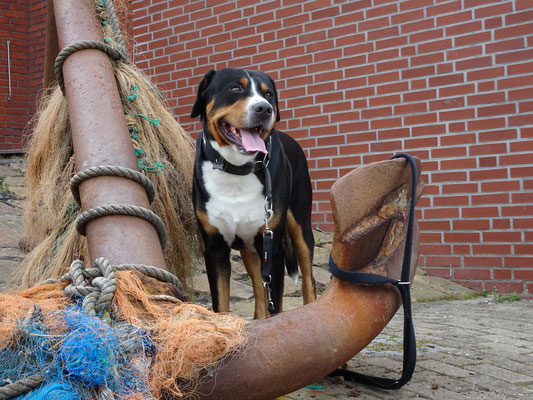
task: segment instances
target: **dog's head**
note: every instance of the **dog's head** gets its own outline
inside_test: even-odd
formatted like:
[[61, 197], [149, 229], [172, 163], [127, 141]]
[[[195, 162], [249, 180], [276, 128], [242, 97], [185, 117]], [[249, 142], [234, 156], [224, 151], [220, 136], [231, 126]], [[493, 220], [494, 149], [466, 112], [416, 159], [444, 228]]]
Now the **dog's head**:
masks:
[[193, 106], [191, 114], [192, 118], [200, 116], [204, 126], [204, 131], [210, 140], [215, 140], [220, 147], [233, 146], [241, 153], [250, 154], [257, 152], [266, 153], [264, 141], [267, 139], [275, 124], [279, 119], [278, 97], [274, 81], [263, 72], [231, 68], [227, 68], [219, 71], [211, 70], [203, 78], [199, 85], [196, 101]]

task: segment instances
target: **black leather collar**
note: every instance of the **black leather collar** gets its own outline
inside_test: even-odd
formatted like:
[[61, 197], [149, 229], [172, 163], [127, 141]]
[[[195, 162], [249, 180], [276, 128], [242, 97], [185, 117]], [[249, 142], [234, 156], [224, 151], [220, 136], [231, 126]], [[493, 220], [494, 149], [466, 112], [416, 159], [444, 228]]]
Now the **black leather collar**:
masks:
[[202, 133], [202, 149], [205, 156], [213, 165], [213, 169], [220, 170], [231, 174], [240, 175], [248, 175], [248, 174], [259, 170], [265, 166], [268, 162], [271, 138], [269, 136], [267, 143], [267, 147], [268, 153], [261, 159], [257, 160], [257, 155], [255, 161], [246, 163], [242, 165], [235, 165], [226, 160], [218, 151], [214, 149], [204, 133]]

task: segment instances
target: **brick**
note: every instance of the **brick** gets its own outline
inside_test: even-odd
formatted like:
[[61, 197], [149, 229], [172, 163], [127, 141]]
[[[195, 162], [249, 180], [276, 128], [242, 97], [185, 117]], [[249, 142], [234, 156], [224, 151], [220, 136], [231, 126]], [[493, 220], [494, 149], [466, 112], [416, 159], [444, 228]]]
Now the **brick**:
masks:
[[433, 220], [425, 220], [423, 221], [419, 221], [419, 225], [421, 230], [424, 231], [444, 231], [449, 230], [451, 229], [451, 225], [449, 220], [443, 220], [439, 221]]
[[491, 16], [498, 15], [507, 14], [513, 11], [513, 6], [512, 2], [505, 3], [479, 8], [474, 10], [474, 14], [475, 18], [485, 18]]
[[427, 275], [438, 277], [449, 279], [451, 277], [450, 270], [451, 269], [443, 268], [434, 268], [426, 264], [423, 269], [425, 269], [423, 270], [429, 274]]
[[453, 74], [429, 78], [429, 86], [442, 86], [460, 83], [464, 83], [464, 76], [461, 72], [460, 74]]
[[528, 10], [530, 11], [526, 11], [510, 14], [505, 16], [505, 21], [506, 25], [512, 25], [533, 20], [533, 10]]
[[494, 269], [492, 270], [493, 274], [493, 278], [496, 280], [508, 280], [512, 279], [512, 271], [507, 269]]
[[461, 218], [480, 218], [499, 217], [499, 211], [498, 207], [466, 207], [461, 210]]
[[444, 232], [444, 241], [449, 243], [450, 242], [461, 242], [476, 243], [480, 242], [480, 233], [476, 232]]
[[419, 136], [434, 135], [438, 135], [446, 133], [446, 125], [442, 124], [433, 124], [431, 125], [412, 126], [411, 129], [411, 135], [414, 137]]
[[418, 54], [428, 53], [433, 52], [440, 50], [444, 50], [449, 49], [453, 47], [452, 40], [449, 38], [445, 38], [443, 39], [434, 41], [426, 43], [422, 43], [418, 45]]
[[528, 50], [523, 50], [510, 52], [506, 52], [501, 54], [496, 54], [495, 59], [497, 64], [502, 64], [520, 61], [525, 60], [529, 60], [533, 58], [533, 49], [526, 49]]
[[[529, 269], [525, 269], [521, 270], [515, 270], [514, 273], [514, 278], [517, 280], [529, 280], [529, 281], [533, 280], [533, 270]], [[531, 294], [533, 291], [530, 291]]]
[[461, 265], [460, 257], [448, 256], [429, 256], [429, 255], [425, 257], [425, 264], [429, 266], [436, 267], [456, 267]]
[[511, 293], [522, 292], [523, 288], [523, 287], [522, 283], [506, 282], [489, 282], [485, 283], [485, 289], [488, 290], [495, 290], [500, 293]]
[[513, 227], [516, 229], [533, 229], [533, 218], [520, 218], [518, 219], [514, 219], [513, 222]]
[[494, 35], [495, 39], [499, 40], [500, 39], [517, 36], [521, 36], [533, 33], [533, 23], [528, 23], [512, 26], [507, 26], [503, 28], [495, 30]]
[[507, 255], [511, 253], [511, 244], [504, 244], [496, 243], [492, 244], [473, 244], [472, 247], [473, 254], [480, 255]]
[[[486, 268], [462, 268], [454, 270], [454, 279], [470, 279], [487, 280], [491, 279], [491, 270]], [[486, 257], [465, 257], [464, 262], [465, 267], [501, 267], [502, 262], [501, 259], [497, 259]]]
[[518, 167], [514, 168], [511, 168], [510, 172], [510, 176], [513, 178], [524, 177], [529, 177], [533, 176], [533, 168], [531, 167]]
[[[501, 181], [485, 182], [481, 183], [481, 190], [484, 192], [505, 192], [519, 190], [520, 188], [520, 182], [515, 180], [509, 181], [510, 180]], [[507, 175], [506, 172], [502, 174]]]
[[500, 52], [518, 49], [524, 48], [525, 43], [523, 38], [515, 38], [486, 44], [485, 49], [487, 53]]
[[516, 105], [512, 103], [510, 104], [495, 105], [484, 107], [479, 107], [477, 110], [477, 117], [484, 117], [505, 114], [514, 114], [516, 111]]
[[458, 36], [454, 38], [454, 42], [455, 46], [460, 47], [465, 46], [469, 46], [480, 43], [489, 42], [492, 40], [491, 32], [481, 32], [477, 33], [472, 33], [462, 36]]
[[461, 12], [456, 12], [446, 15], [439, 17], [437, 17], [436, 22], [438, 26], [445, 26], [455, 24], [466, 21], [472, 21], [472, 10], [466, 10]]
[[445, 194], [451, 194], [458, 193], [456, 194], [465, 193], [477, 193], [478, 191], [478, 184], [476, 183], [463, 183], [461, 184], [448, 184], [442, 185], [442, 193]]
[[515, 206], [503, 206], [502, 209], [502, 216], [515, 216], [522, 217], [520, 216], [527, 217], [533, 214], [533, 206], [527, 205], [517, 205]]
[[502, 193], [500, 194], [486, 194], [476, 195], [472, 196], [471, 200], [471, 204], [474, 205], [498, 204], [505, 204], [509, 203], [509, 193]]
[[434, 197], [433, 200], [433, 205], [437, 207], [442, 206], [448, 207], [453, 206], [460, 206], [467, 205], [469, 204], [469, 200], [468, 196], [451, 196], [443, 197], [445, 196], [442, 196], [438, 197]]
[[533, 257], [523, 256], [519, 257], [505, 257], [504, 260], [504, 266], [507, 267], [526, 268], [530, 268], [533, 264]]
[[497, 81], [498, 90], [507, 89], [516, 87], [529, 86], [533, 86], [533, 75], [526, 75], [524, 76], [501, 79]]
[[482, 25], [481, 21], [473, 21], [465, 23], [456, 25], [448, 26], [445, 29], [447, 36], [454, 36], [463, 34], [468, 33], [480, 31], [482, 29]]
[[459, 216], [459, 210], [456, 208], [434, 208], [430, 209], [424, 209], [423, 211], [424, 219], [433, 219], [454, 218], [458, 218]]

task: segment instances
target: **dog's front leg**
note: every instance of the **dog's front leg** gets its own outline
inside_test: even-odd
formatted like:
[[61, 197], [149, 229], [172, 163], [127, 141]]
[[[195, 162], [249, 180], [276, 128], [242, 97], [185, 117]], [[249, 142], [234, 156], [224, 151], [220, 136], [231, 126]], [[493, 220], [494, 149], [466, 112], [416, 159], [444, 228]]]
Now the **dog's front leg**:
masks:
[[208, 279], [211, 293], [213, 309], [216, 312], [229, 313], [231, 264], [230, 263], [230, 248], [224, 243], [214, 243], [206, 244], [204, 255]]
[[255, 251], [251, 251], [243, 248], [240, 253], [247, 272], [251, 279], [254, 293], [255, 304], [254, 315], [254, 319], [262, 319], [269, 316], [268, 307], [268, 301], [265, 289], [263, 285], [261, 273], [261, 260], [259, 254]]

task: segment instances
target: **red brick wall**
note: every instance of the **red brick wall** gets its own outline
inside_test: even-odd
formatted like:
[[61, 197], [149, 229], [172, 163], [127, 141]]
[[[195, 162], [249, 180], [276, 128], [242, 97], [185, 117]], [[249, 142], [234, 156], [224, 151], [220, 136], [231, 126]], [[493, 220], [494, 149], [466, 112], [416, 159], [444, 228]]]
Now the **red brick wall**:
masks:
[[[46, 3], [42, 0], [28, 0], [22, 1], [0, 0], [0, 152], [8, 150], [19, 150], [23, 148], [24, 142], [23, 133], [26, 125], [33, 115], [38, 94], [42, 87], [42, 77], [44, 50], [44, 36], [46, 13]], [[10, 48], [11, 74], [11, 98], [9, 98], [9, 82], [7, 48], [8, 40]]]
[[281, 99], [282, 120], [278, 127], [298, 139], [307, 152], [314, 188], [314, 223], [324, 229], [332, 228], [328, 192], [332, 182], [357, 165], [389, 158], [394, 152], [407, 151], [423, 159], [424, 179], [427, 184], [424, 198], [420, 201], [421, 249], [420, 265], [430, 274], [449, 278], [473, 288], [533, 294], [533, 5], [530, 0], [501, 1], [481, 0], [447, 1], [430, 0], [290, 1], [184, 1], [138, 0], [132, 2], [137, 61], [159, 84], [168, 97], [175, 113], [184, 127], [191, 132], [198, 133], [201, 125], [188, 117], [200, 77], [210, 69], [230, 66], [262, 69], [276, 79]]

